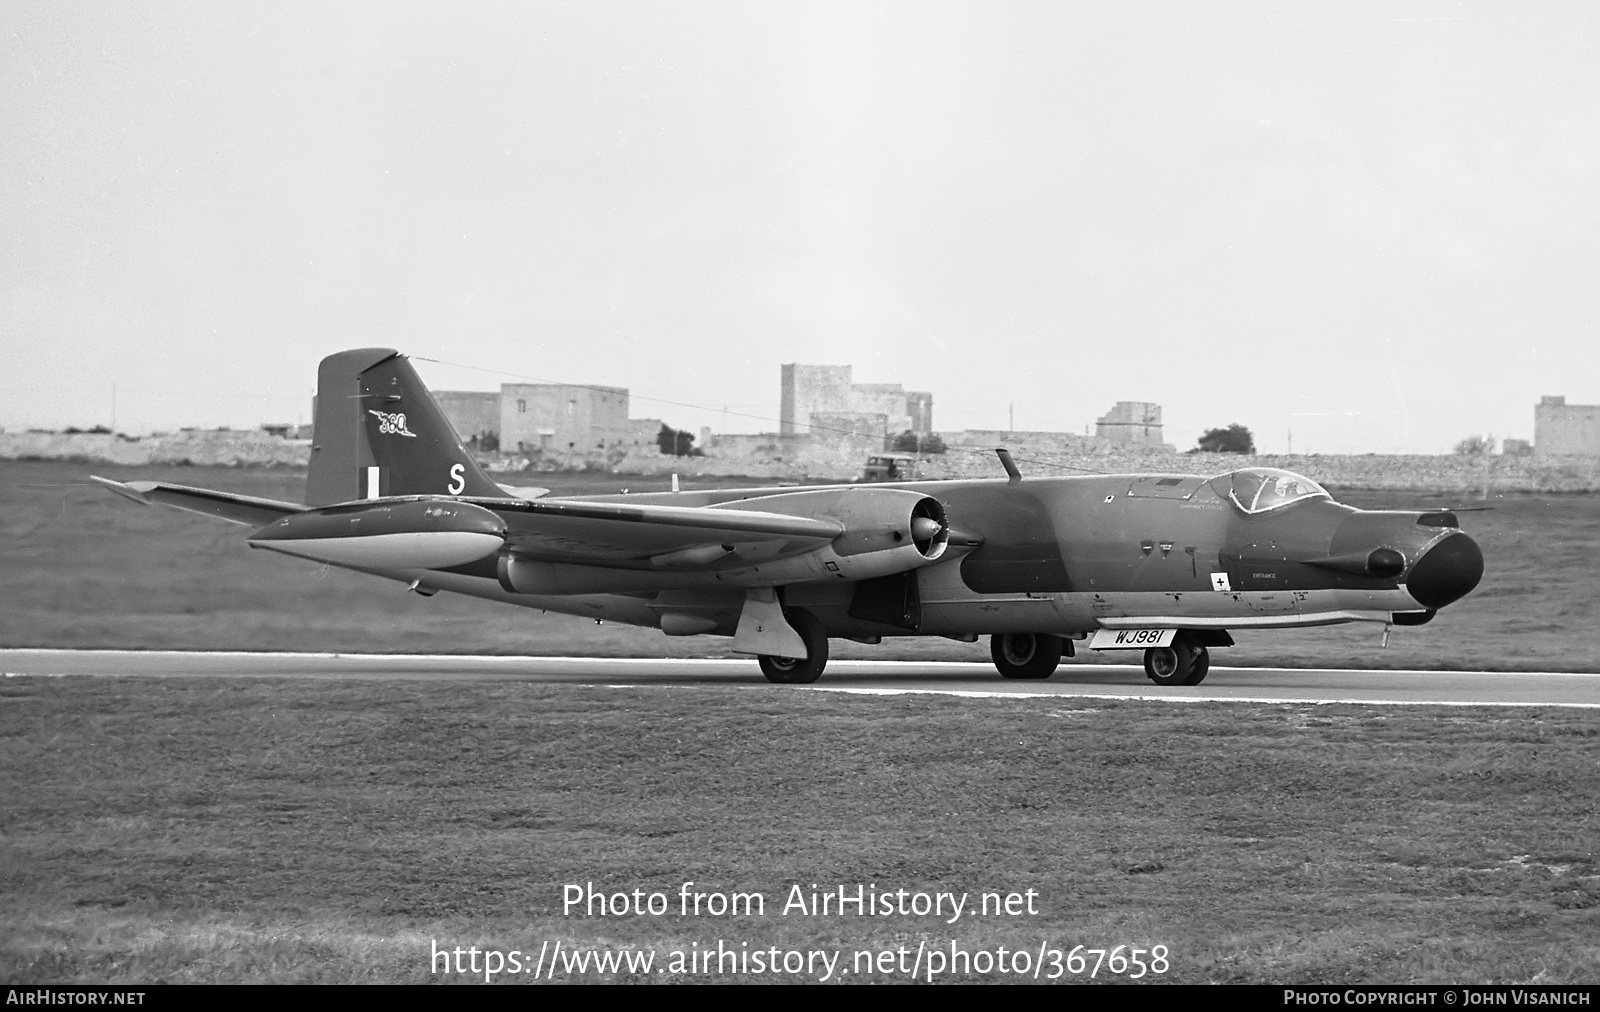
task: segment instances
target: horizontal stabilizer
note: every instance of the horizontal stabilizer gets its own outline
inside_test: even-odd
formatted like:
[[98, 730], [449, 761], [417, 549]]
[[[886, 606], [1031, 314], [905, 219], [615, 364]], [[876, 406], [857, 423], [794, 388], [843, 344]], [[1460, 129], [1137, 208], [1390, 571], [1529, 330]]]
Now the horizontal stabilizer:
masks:
[[139, 481], [124, 483], [97, 476], [91, 476], [92, 480], [125, 497], [146, 505], [160, 504], [253, 527], [259, 527], [285, 516], [305, 511], [307, 507], [299, 504], [257, 497], [159, 482]]
[[537, 499], [549, 494], [550, 490], [546, 488], [534, 486], [513, 486], [502, 483], [497, 483], [500, 489], [508, 495], [518, 499], [529, 500]]

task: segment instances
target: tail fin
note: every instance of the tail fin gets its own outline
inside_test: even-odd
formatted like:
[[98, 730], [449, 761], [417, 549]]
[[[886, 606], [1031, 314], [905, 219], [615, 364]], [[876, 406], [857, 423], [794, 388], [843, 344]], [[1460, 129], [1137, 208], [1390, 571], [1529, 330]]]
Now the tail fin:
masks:
[[405, 357], [392, 349], [374, 348], [344, 351], [324, 358], [319, 368], [312, 451], [307, 490], [308, 504], [318, 506], [380, 496], [447, 495], [504, 497], [505, 493], [484, 473], [464, 447], [440, 408]]

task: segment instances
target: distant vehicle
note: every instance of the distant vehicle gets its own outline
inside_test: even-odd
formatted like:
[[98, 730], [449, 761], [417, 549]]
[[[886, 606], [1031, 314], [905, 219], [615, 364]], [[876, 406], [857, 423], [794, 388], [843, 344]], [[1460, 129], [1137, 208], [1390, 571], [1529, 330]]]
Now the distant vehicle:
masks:
[[[872, 643], [895, 636], [941, 636], [970, 642], [988, 634], [999, 675], [1015, 679], [1046, 679], [1075, 647], [1143, 651], [1147, 677], [1161, 686], [1197, 685], [1208, 673], [1210, 648], [1233, 645], [1229, 630], [1307, 627], [1355, 621], [1418, 626], [1478, 585], [1484, 557], [1450, 511], [1364, 511], [1339, 503], [1310, 478], [1275, 468], [1247, 467], [1214, 476], [1139, 474], [1023, 478], [1006, 451], [998, 451], [1008, 478], [811, 487], [773, 487], [568, 497], [496, 485], [476, 463], [404, 356], [381, 348], [340, 352], [322, 361], [306, 505], [151, 481], [99, 481], [135, 501], [168, 505], [246, 525], [249, 545], [396, 580], [423, 596], [444, 592], [659, 629], [669, 635], [731, 635], [733, 651], [755, 655], [771, 682], [810, 683], [823, 674], [830, 636]], [[911, 459], [885, 454], [875, 465], [896, 475]]]
[[910, 455], [894, 455], [885, 454], [869, 456], [859, 481], [866, 483], [908, 480], [914, 480], [916, 476], [917, 459]]

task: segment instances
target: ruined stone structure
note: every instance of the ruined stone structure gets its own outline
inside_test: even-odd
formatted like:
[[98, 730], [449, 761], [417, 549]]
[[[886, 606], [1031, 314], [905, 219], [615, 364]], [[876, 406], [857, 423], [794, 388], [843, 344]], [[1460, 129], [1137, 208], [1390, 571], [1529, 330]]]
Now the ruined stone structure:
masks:
[[[907, 390], [899, 384], [853, 384], [851, 366], [786, 364], [781, 366], [780, 436], [809, 435], [816, 427], [818, 436], [840, 433], [880, 433], [892, 437], [907, 430], [927, 433], [932, 431], [932, 393]], [[816, 417], [826, 415], [826, 423]]]
[[1535, 427], [1534, 450], [1539, 456], [1600, 456], [1600, 405], [1568, 405], [1564, 396], [1544, 396], [1535, 409]]
[[932, 392], [911, 391], [906, 393], [906, 410], [911, 422], [908, 428], [919, 433], [927, 434], [933, 432], [932, 417]]
[[1113, 442], [1152, 446], [1161, 446], [1164, 442], [1162, 431], [1161, 406], [1155, 403], [1120, 401], [1106, 414], [1097, 419], [1096, 436]]

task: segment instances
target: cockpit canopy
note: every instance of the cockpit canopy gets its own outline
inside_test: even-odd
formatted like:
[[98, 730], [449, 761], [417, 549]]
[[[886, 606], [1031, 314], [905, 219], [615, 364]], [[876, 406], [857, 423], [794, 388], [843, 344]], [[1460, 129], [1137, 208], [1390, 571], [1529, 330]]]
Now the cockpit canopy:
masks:
[[1239, 470], [1213, 478], [1209, 483], [1219, 496], [1230, 500], [1246, 514], [1255, 515], [1282, 508], [1292, 503], [1315, 497], [1331, 499], [1331, 495], [1315, 481], [1290, 471], [1275, 468], [1253, 467]]

